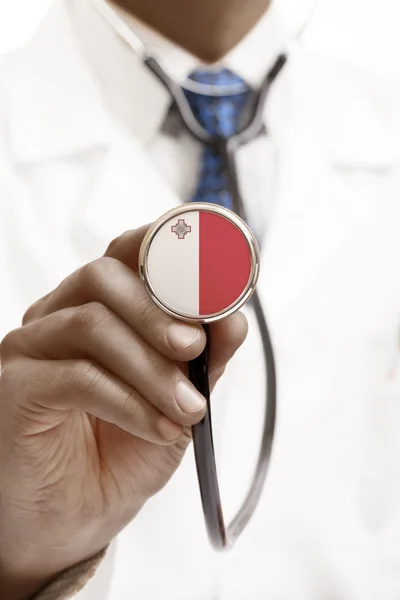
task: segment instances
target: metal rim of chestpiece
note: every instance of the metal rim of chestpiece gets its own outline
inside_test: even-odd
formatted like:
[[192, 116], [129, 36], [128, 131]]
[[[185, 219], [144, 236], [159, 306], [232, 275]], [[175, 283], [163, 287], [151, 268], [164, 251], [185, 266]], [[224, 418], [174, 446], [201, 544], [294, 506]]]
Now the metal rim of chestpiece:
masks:
[[[260, 267], [260, 254], [256, 238], [245, 222], [235, 213], [230, 210], [220, 206], [208, 203], [189, 203], [177, 207], [165, 213], [151, 226], [143, 239], [139, 254], [139, 273], [148, 293], [155, 303], [163, 310], [173, 317], [186, 322], [208, 324], [229, 316], [241, 308], [251, 297], [255, 290], [259, 275]], [[148, 270], [147, 259], [152, 242], [162, 227], [171, 219], [185, 213], [194, 211], [215, 213], [229, 221], [243, 234], [249, 248], [251, 261], [251, 273], [246, 287], [234, 303], [217, 313], [205, 316], [195, 317], [177, 311], [167, 304], [163, 300], [153, 288]]]

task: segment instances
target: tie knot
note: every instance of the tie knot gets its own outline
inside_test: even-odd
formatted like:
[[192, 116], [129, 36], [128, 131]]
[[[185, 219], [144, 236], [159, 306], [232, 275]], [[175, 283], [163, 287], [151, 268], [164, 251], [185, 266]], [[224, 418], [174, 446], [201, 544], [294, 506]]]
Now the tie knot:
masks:
[[[245, 111], [250, 97], [250, 88], [240, 77], [228, 69], [212, 70], [195, 70], [188, 79], [205, 87], [197, 92], [192, 89], [184, 89], [185, 94], [194, 115], [198, 121], [206, 130], [209, 134], [227, 139], [235, 134], [240, 129]], [[209, 93], [206, 86], [210, 86]]]

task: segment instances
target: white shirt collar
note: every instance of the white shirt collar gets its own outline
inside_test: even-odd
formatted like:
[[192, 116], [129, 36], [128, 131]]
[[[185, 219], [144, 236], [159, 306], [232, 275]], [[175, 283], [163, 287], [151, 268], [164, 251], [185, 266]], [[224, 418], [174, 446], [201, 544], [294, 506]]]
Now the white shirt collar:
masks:
[[[0, 66], [0, 97], [7, 116], [8, 145], [12, 160], [16, 163], [30, 163], [78, 153], [110, 142], [116, 119], [143, 143], [148, 142], [161, 127], [170, 103], [169, 94], [129, 48], [92, 8], [88, 0], [58, 0], [54, 4], [28, 46], [10, 55]], [[307, 20], [310, 8], [316, 0], [276, 0], [270, 11], [255, 28], [224, 60], [224, 64], [241, 74], [255, 86], [279, 54], [297, 34]], [[159, 36], [136, 23], [139, 32], [158, 54], [162, 54], [177, 78], [184, 78], [197, 61]]]
[[[144, 143], [148, 142], [160, 128], [171, 102], [168, 92], [140, 61], [133, 51], [113, 30], [97, 12], [89, 0], [70, 0], [72, 22], [84, 53], [100, 83], [106, 101], [115, 115]], [[251, 85], [257, 87], [279, 54], [285, 50], [290, 40], [301, 30], [313, 4], [313, 0], [276, 0], [251, 32], [220, 62], [237, 73]], [[129, 15], [118, 9], [119, 13], [174, 80], [181, 83], [185, 80], [189, 73], [201, 64], [199, 60]]]

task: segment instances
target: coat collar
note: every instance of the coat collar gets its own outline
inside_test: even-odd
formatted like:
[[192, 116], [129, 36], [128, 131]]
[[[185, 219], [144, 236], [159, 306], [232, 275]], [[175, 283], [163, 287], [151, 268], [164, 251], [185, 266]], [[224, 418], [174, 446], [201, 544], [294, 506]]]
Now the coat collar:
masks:
[[[35, 162], [82, 151], [97, 145], [106, 143], [110, 138], [113, 123], [118, 121], [143, 143], [148, 142], [161, 126], [171, 102], [169, 95], [162, 85], [140, 62], [131, 50], [99, 16], [88, 0], [58, 0], [53, 5], [29, 45], [6, 58], [5, 97], [10, 145], [13, 160], [18, 163]], [[281, 12], [275, 10], [267, 14], [245, 40], [226, 57], [226, 64], [240, 72], [256, 85], [287, 41], [300, 26], [299, 12], [290, 22]], [[166, 69], [175, 64], [174, 76], [181, 79], [196, 65], [196, 60], [134, 21], [130, 23], [155, 51], [157, 55], [166, 58]], [[311, 0], [302, 0], [304, 19]]]
[[[106, 83], [102, 73], [89, 63], [87, 50], [80, 40], [68, 10], [71, 5], [59, 0], [53, 6], [29, 45], [7, 57], [2, 72], [8, 139], [12, 160], [19, 164], [36, 162], [79, 153], [94, 147], [107, 145], [112, 138], [113, 129], [118, 121], [131, 129], [140, 142], [146, 143], [161, 125], [170, 102], [168, 95], [159, 83], [138, 61], [125, 46], [121, 51], [121, 62], [113, 61], [121, 68], [115, 70], [116, 85], [114, 90], [112, 77]], [[311, 134], [321, 142], [321, 151], [337, 165], [382, 168], [390, 166], [398, 161], [397, 133], [393, 130], [391, 117], [398, 99], [389, 101], [393, 97], [392, 88], [386, 81], [378, 82], [361, 71], [333, 61], [331, 57], [308, 51], [306, 42], [288, 66], [294, 110], [300, 111], [299, 117], [310, 123]], [[281, 27], [282, 37], [276, 37], [266, 49], [266, 65], [274, 59], [272, 48], [278, 51], [300, 26], [307, 10], [298, 12], [289, 25]], [[262, 53], [259, 30], [253, 40], [249, 39], [231, 53], [227, 62], [238, 69], [246, 63], [244, 49], [248, 43], [256, 54]], [[282, 12], [265, 16], [266, 21], [273, 18], [274, 26], [285, 21]], [[116, 42], [114, 32], [103, 32], [105, 47]], [[87, 0], [80, 0], [79, 5], [88, 6]], [[254, 70], [255, 78], [260, 71], [259, 67]], [[121, 87], [121, 76], [126, 85]]]
[[6, 56], [3, 76], [4, 88], [4, 99], [10, 152], [12, 160], [17, 163], [27, 163], [50, 159], [81, 152], [92, 147], [107, 143], [110, 139], [111, 125], [109, 114], [99, 92], [97, 83], [84, 66], [84, 58], [76, 41], [64, 4], [60, 2], [55, 2], [28, 46]]

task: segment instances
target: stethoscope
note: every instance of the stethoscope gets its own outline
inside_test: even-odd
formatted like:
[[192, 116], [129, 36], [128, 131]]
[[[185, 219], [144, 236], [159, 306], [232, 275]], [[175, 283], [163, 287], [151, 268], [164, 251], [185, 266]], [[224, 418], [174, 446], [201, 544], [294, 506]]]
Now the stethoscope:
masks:
[[[266, 373], [266, 406], [259, 454], [250, 488], [238, 512], [231, 522], [227, 525], [224, 519], [217, 474], [212, 430], [208, 367], [209, 346], [196, 360], [189, 362], [189, 375], [192, 382], [207, 400], [208, 410], [203, 420], [193, 428], [193, 440], [199, 485], [206, 526], [211, 544], [217, 550], [231, 548], [249, 522], [259, 502], [266, 478], [270, 461], [275, 430], [277, 389], [274, 353], [268, 326], [259, 296], [256, 289], [252, 295], [251, 300], [261, 336]], [[265, 77], [258, 92], [252, 113], [246, 125], [239, 133], [228, 139], [211, 136], [199, 123], [194, 116], [181, 85], [177, 84], [165, 71], [158, 60], [151, 56], [143, 43], [110, 5], [104, 0], [89, 0], [101, 15], [133, 50], [138, 57], [167, 89], [175, 105], [188, 132], [195, 138], [203, 143], [217, 148], [225, 158], [230, 191], [233, 203], [233, 211], [247, 224], [247, 216], [237, 176], [236, 157], [237, 149], [265, 132], [265, 125], [263, 120], [264, 108], [272, 85], [287, 62], [287, 53], [279, 54], [274, 64]], [[191, 82], [184, 86], [195, 92], [219, 95], [239, 94], [243, 91], [240, 85], [216, 88], [195, 82]], [[204, 325], [205, 331], [209, 334], [208, 325]]]

